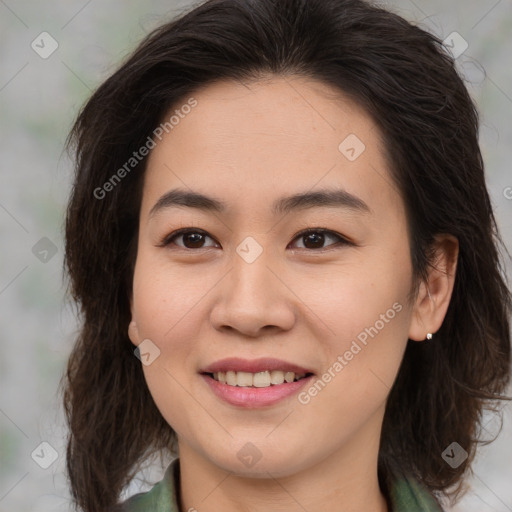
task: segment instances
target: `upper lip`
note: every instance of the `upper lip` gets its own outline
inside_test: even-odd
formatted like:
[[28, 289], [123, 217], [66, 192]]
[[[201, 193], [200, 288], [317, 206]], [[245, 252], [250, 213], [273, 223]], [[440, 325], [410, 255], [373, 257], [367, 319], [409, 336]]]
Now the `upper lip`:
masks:
[[239, 371], [251, 373], [256, 373], [265, 371], [280, 370], [286, 372], [293, 372], [297, 374], [308, 373], [312, 373], [311, 371], [299, 365], [282, 360], [271, 358], [262, 358], [250, 360], [239, 358], [224, 358], [226, 359], [219, 360], [209, 365], [200, 371], [203, 373], [211, 373], [233, 371]]

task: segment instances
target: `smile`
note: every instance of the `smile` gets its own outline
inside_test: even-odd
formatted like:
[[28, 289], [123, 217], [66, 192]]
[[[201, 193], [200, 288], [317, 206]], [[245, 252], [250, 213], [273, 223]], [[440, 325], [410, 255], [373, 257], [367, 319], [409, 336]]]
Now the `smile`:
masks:
[[314, 377], [314, 373], [308, 368], [292, 362], [274, 358], [245, 359], [236, 357], [230, 357], [212, 363], [200, 369], [199, 373], [211, 392], [224, 403], [243, 408], [254, 408], [271, 406], [298, 393]]
[[229, 371], [225, 372], [202, 373], [201, 377], [213, 394], [224, 403], [244, 409], [252, 409], [276, 405], [288, 398], [297, 395], [315, 376], [310, 373], [296, 374], [292, 372], [285, 372], [276, 370], [253, 373]]
[[296, 372], [276, 370], [268, 370], [254, 373], [239, 371], [216, 372], [209, 374], [213, 379], [219, 382], [230, 386], [262, 388], [294, 382], [306, 377], [307, 373], [296, 374]]

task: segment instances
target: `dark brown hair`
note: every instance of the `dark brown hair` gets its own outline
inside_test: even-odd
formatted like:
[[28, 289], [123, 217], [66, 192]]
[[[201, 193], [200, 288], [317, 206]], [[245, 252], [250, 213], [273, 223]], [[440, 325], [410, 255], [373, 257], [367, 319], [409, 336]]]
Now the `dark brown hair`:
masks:
[[[435, 491], [455, 489], [473, 458], [483, 409], [495, 407], [510, 378], [510, 294], [503, 276], [499, 250], [502, 245], [489, 199], [478, 141], [478, 114], [453, 61], [437, 38], [392, 13], [359, 0], [209, 0], [150, 33], [122, 66], [95, 91], [80, 113], [70, 135], [69, 146], [76, 154], [76, 175], [66, 217], [66, 269], [70, 277], [70, 291], [81, 311], [81, 327], [63, 380], [65, 412], [69, 426], [67, 465], [73, 499], [86, 512], [108, 511], [148, 455], [172, 448], [175, 434], [154, 405], [127, 333], [130, 317], [129, 303], [137, 244], [138, 218], [146, 157], [101, 199], [93, 192], [104, 185], [148, 139], [170, 109], [199, 89], [220, 79], [255, 80], [266, 75], [302, 75], [332, 85], [366, 109], [382, 133], [393, 178], [406, 205], [415, 282], [425, 278], [430, 262], [429, 250], [437, 233], [451, 234], [459, 240], [460, 254], [452, 299], [443, 325], [431, 343], [409, 343], [396, 381], [390, 393], [383, 425], [378, 472], [381, 479], [402, 470]], [[455, 440], [470, 454], [463, 465], [453, 470], [441, 457], [443, 450]]]

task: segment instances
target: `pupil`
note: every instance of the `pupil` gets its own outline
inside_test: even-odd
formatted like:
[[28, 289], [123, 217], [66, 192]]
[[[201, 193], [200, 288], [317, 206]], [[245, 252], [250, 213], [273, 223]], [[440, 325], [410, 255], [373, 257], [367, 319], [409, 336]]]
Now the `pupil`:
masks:
[[184, 240], [186, 247], [190, 242], [194, 248], [200, 247], [201, 245], [203, 235], [199, 233], [190, 233], [185, 235], [184, 236]]
[[[324, 235], [320, 233], [312, 233], [305, 235], [304, 240], [309, 239], [310, 243], [312, 241], [313, 245], [315, 248], [322, 247], [324, 240]], [[307, 247], [307, 243], [305, 243], [306, 248]]]

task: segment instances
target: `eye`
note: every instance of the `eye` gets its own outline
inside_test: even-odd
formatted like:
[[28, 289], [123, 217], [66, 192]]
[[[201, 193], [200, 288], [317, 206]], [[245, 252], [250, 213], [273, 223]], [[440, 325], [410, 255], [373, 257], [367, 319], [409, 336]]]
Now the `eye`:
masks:
[[[205, 231], [198, 229], [184, 228], [173, 232], [164, 238], [159, 245], [161, 247], [172, 245], [186, 249], [199, 249], [213, 247], [204, 245], [205, 239], [214, 240]], [[324, 249], [323, 245], [328, 238], [334, 239], [336, 242], [327, 246], [327, 247], [339, 245], [354, 245], [353, 243], [337, 233], [323, 228], [309, 228], [295, 236], [294, 240], [302, 240], [302, 247], [299, 246], [299, 249], [319, 250]], [[175, 240], [182, 240], [181, 244], [176, 243]]]
[[[203, 231], [198, 229], [184, 228], [176, 231], [165, 237], [159, 245], [160, 246], [167, 246], [173, 244], [185, 249], [198, 249], [205, 248], [210, 246], [203, 246], [205, 238], [213, 239], [209, 236]], [[179, 239], [180, 237], [183, 241], [184, 245], [176, 244], [172, 241], [175, 239]]]
[[315, 250], [324, 249], [323, 245], [326, 239], [329, 238], [337, 240], [338, 242], [330, 245], [327, 247], [338, 245], [355, 245], [334, 231], [321, 228], [310, 228], [299, 233], [294, 239], [295, 240], [300, 239], [303, 243], [303, 247], [298, 247], [301, 248]]

